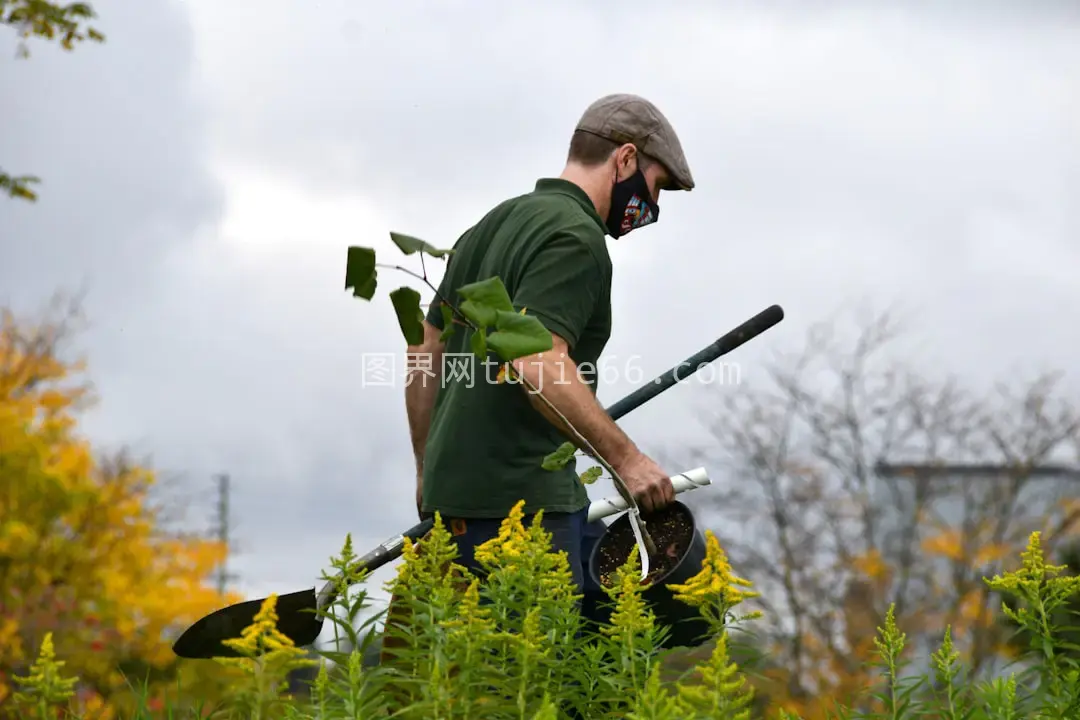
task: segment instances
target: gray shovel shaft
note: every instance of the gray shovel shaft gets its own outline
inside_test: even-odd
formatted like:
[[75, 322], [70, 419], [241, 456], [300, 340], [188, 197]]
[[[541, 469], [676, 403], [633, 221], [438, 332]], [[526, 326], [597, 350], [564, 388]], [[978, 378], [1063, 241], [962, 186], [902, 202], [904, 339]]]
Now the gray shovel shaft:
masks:
[[720, 357], [729, 353], [782, 321], [784, 317], [783, 309], [778, 305], [773, 305], [723, 336], [710, 345], [611, 406], [607, 411], [612, 418], [616, 420], [697, 372]]

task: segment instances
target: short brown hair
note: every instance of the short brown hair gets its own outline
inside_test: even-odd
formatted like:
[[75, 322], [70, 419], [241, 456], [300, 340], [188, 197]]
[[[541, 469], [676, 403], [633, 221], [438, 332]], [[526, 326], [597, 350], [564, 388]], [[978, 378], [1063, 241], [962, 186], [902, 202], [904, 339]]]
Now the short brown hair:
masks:
[[[578, 130], [572, 134], [568, 155], [568, 161], [578, 163], [586, 167], [595, 167], [604, 163], [622, 144], [615, 142], [586, 131]], [[653, 163], [652, 159], [642, 153], [638, 147], [638, 155], [639, 167], [643, 170]]]

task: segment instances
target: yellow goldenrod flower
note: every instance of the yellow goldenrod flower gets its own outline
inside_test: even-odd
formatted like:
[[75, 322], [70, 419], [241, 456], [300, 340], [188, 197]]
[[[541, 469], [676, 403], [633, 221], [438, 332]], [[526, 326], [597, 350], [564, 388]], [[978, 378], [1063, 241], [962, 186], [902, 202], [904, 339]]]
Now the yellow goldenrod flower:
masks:
[[642, 595], [645, 589], [640, 580], [640, 560], [635, 548], [626, 563], [617, 570], [613, 589], [604, 589], [616, 602], [609, 621], [609, 625], [602, 628], [602, 632], [609, 635], [634, 634], [646, 632], [655, 626], [655, 615], [647, 606]]
[[13, 679], [28, 691], [24, 693], [15, 693], [14, 698], [16, 702], [35, 703], [39, 701], [49, 704], [60, 703], [74, 696], [74, 685], [78, 682], [78, 678], [66, 678], [60, 673], [66, 662], [56, 659], [52, 633], [47, 631], [43, 640], [38, 657], [32, 665], [28, 676], [13, 675]]
[[706, 532], [706, 557], [700, 572], [684, 584], [672, 584], [668, 586], [679, 600], [694, 607], [700, 607], [718, 602], [727, 610], [748, 599], [759, 596], [756, 592], [740, 589], [753, 587], [751, 582], [735, 575], [726, 556], [713, 532], [710, 530]]
[[[524, 511], [524, 499], [515, 504], [506, 518], [502, 522], [497, 536], [477, 546], [474, 551], [474, 556], [479, 563], [486, 566], [497, 566], [503, 557], [515, 558], [520, 556], [529, 539], [529, 535], [523, 523]], [[541, 517], [539, 513], [537, 517], [537, 523]]]
[[1045, 581], [1046, 591], [1053, 595], [1060, 594], [1067, 595], [1080, 591], [1080, 577], [1056, 577], [1068, 568], [1063, 565], [1058, 566], [1046, 564], [1041, 545], [1041, 537], [1039, 532], [1033, 532], [1030, 536], [1027, 548], [1021, 555], [1023, 567], [1013, 572], [995, 576], [986, 581], [992, 589], [1012, 594], [1025, 596], [1033, 591], [1038, 592]]
[[750, 706], [753, 700], [754, 693], [735, 663], [730, 661], [726, 634], [722, 633], [717, 638], [716, 644], [708, 662], [696, 668], [701, 678], [696, 682], [678, 683], [679, 698], [684, 705], [696, 711], [700, 716], [722, 718], [733, 720], [748, 720], [750, 716]]
[[536, 513], [527, 529], [524, 521], [525, 501], [518, 501], [503, 521], [496, 536], [475, 548], [475, 557], [487, 573], [485, 585], [492, 592], [489, 599], [497, 604], [503, 599], [529, 607], [545, 607], [546, 618], [555, 618], [572, 611], [573, 604], [580, 597], [576, 592], [567, 554], [562, 551], [553, 551], [551, 544], [552, 536], [543, 526], [543, 511]]
[[214, 658], [218, 663], [225, 666], [237, 668], [243, 673], [243, 681], [233, 686], [230, 702], [236, 706], [249, 717], [264, 717], [263, 708], [269, 709], [287, 699], [287, 676], [291, 671], [317, 664], [301, 649], [296, 647], [291, 640], [277, 629], [276, 595], [271, 595], [263, 603], [252, 624], [243, 630], [240, 637], [223, 641], [225, 645], [240, 653], [238, 658]]
[[493, 625], [490, 616], [490, 610], [480, 605], [479, 588], [479, 580], [474, 578], [465, 592], [461, 602], [458, 606], [456, 615], [448, 620], [441, 621], [441, 625], [445, 628], [467, 634], [489, 630]]
[[273, 594], [264, 601], [252, 624], [243, 630], [240, 637], [222, 641], [225, 645], [241, 654], [243, 659], [223, 658], [216, 659], [223, 664], [240, 666], [246, 668], [250, 667], [250, 663], [245, 660], [258, 657], [263, 667], [275, 666], [285, 672], [297, 668], [314, 664], [312, 660], [307, 659], [303, 650], [295, 646], [291, 639], [280, 632], [277, 627], [278, 617], [276, 611], [277, 595]]
[[433, 529], [418, 544], [405, 537], [402, 552], [403, 562], [399, 563], [397, 577], [385, 583], [386, 590], [395, 596], [404, 597], [415, 595], [422, 590], [423, 594], [449, 598], [460, 592], [458, 586], [461, 577], [467, 573], [466, 569], [453, 561], [459, 554], [439, 513], [435, 513]]

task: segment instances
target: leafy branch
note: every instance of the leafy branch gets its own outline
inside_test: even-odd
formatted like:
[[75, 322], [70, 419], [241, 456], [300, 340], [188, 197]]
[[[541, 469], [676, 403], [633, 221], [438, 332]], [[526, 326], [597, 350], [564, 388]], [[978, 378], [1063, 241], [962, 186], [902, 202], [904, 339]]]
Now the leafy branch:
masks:
[[[448, 301], [429, 280], [423, 262], [424, 254], [443, 260], [454, 251], [437, 248], [416, 237], [390, 232], [391, 239], [405, 255], [420, 254], [423, 271], [419, 273], [400, 266], [377, 263], [374, 249], [354, 246], [348, 248], [345, 289], [352, 290], [355, 297], [371, 300], [378, 287], [378, 268], [397, 270], [418, 279], [434, 292], [440, 304], [444, 322], [443, 341], [453, 335], [456, 318], [473, 331], [469, 347], [475, 355], [485, 360], [491, 350], [501, 358], [508, 376], [524, 385], [564, 426], [576, 444], [596, 460], [611, 477], [618, 492], [627, 503], [634, 521], [638, 523], [645, 549], [649, 555], [656, 555], [656, 545], [645, 529], [637, 503], [625, 482], [614, 468], [573, 425], [569, 420], [532, 382], [513, 367], [513, 360], [551, 350], [553, 346], [551, 333], [536, 317], [517, 312], [501, 279], [494, 277], [468, 284], [458, 289], [457, 294], [464, 299], [459, 308]], [[410, 345], [420, 345], [424, 338], [424, 315], [420, 307], [420, 295], [414, 288], [402, 286], [389, 293], [403, 335]], [[562, 468], [573, 454], [574, 446], [569, 442], [544, 460], [543, 468], [551, 470]], [[582, 482], [592, 482], [599, 476], [598, 467], [582, 475]]]
[[[79, 2], [63, 5], [45, 0], [0, 0], [0, 24], [15, 28], [20, 39], [17, 49], [18, 57], [25, 59], [30, 55], [29, 48], [25, 41], [32, 36], [51, 41], [57, 38], [63, 50], [72, 51], [76, 44], [88, 40], [99, 43], [105, 42], [105, 36], [94, 27], [85, 27], [84, 23], [98, 16], [89, 4]], [[0, 170], [0, 192], [12, 198], [35, 202], [39, 196], [30, 186], [41, 182], [38, 177], [30, 175], [14, 176]]]
[[31, 189], [30, 185], [40, 183], [40, 179], [34, 176], [11, 176], [0, 169], [0, 191], [11, 198], [22, 199], [32, 202], [37, 201], [37, 194]]
[[[72, 51], [76, 44], [88, 40], [100, 43], [105, 41], [104, 35], [94, 27], [84, 27], [83, 23], [98, 17], [90, 4], [82, 3], [63, 5], [45, 0], [0, 0], [0, 23], [17, 28], [21, 38], [26, 39], [32, 36], [51, 41], [58, 38], [63, 50]], [[29, 56], [29, 50], [24, 43], [19, 46], [19, 55], [24, 58]]]

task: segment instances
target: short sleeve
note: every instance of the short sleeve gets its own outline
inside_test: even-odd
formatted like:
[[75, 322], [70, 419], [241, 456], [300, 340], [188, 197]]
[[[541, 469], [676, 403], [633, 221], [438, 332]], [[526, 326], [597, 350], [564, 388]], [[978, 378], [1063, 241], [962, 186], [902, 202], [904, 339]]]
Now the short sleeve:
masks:
[[530, 260], [519, 278], [512, 300], [517, 309], [525, 308], [526, 314], [537, 317], [549, 330], [563, 338], [572, 349], [593, 315], [605, 282], [605, 275], [596, 256], [583, 239], [564, 232], [546, 242]]
[[442, 302], [439, 297], [445, 297], [444, 293], [444, 289], [440, 286], [438, 293], [433, 296], [426, 315], [426, 321], [439, 330], [444, 330], [443, 317], [441, 307]]
[[446, 270], [437, 290], [432, 299], [426, 314], [426, 321], [432, 325], [440, 331], [444, 330], [443, 314], [441, 308], [442, 302], [439, 298], [448, 298], [453, 302], [447, 289], [450, 284], [450, 277], [451, 273], [449, 264], [448, 262]]

